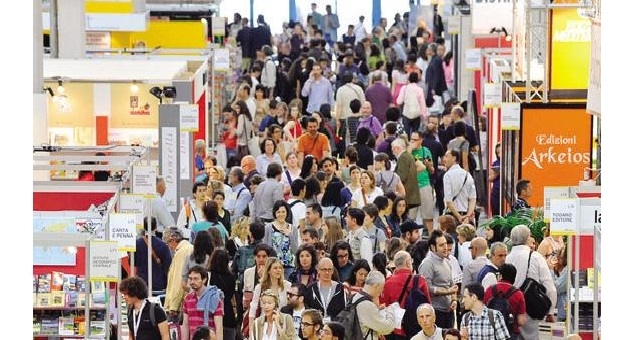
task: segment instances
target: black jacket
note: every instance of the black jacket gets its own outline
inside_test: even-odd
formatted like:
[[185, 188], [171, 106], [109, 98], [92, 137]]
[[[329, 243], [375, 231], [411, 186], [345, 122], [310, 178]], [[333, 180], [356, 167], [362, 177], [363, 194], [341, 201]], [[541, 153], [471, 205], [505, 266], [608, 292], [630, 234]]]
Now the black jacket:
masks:
[[342, 283], [335, 283], [335, 292], [328, 305], [325, 309], [324, 306], [318, 285], [320, 281], [314, 281], [308, 288], [304, 298], [306, 308], [312, 308], [321, 311], [323, 315], [328, 316], [334, 321], [336, 317], [345, 307], [346, 305], [346, 297]]
[[237, 320], [232, 304], [232, 300], [235, 294], [235, 289], [236, 277], [232, 274], [227, 274], [211, 273], [210, 280], [209, 284], [215, 286], [223, 291], [224, 295], [224, 304], [223, 327], [234, 328], [237, 326]]

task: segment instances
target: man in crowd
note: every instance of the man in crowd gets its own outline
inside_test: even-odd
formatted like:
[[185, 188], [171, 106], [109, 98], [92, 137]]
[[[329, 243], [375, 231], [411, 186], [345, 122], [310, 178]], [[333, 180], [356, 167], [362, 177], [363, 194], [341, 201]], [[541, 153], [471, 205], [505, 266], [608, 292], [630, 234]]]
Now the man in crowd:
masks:
[[248, 189], [250, 186], [252, 177], [259, 174], [257, 168], [256, 161], [255, 157], [251, 155], [247, 155], [241, 159], [240, 167], [244, 175], [244, 179], [243, 183]]
[[314, 156], [318, 162], [331, 154], [331, 150], [329, 140], [326, 135], [318, 131], [318, 122], [317, 118], [312, 116], [312, 117], [307, 118], [307, 130], [298, 138], [298, 151], [297, 156], [299, 160], [304, 159], [304, 156], [310, 154]]
[[231, 223], [233, 224], [237, 222], [244, 212], [252, 198], [251, 194], [248, 188], [244, 183], [244, 174], [241, 168], [236, 166], [231, 168], [228, 178], [228, 182], [232, 189], [232, 195], [227, 199], [228, 201], [229, 211], [231, 215]]
[[[152, 248], [151, 252], [152, 272], [152, 291], [162, 291], [166, 289], [168, 273], [172, 262], [172, 257], [169, 246], [161, 239], [153, 235], [151, 237], [151, 244]], [[148, 275], [148, 247], [149, 243], [147, 234], [136, 239], [136, 251], [134, 255], [136, 271], [136, 275], [149, 282]], [[153, 216], [151, 219], [151, 233], [155, 232], [157, 228], [157, 221]], [[144, 230], [148, 230], [148, 219], [144, 217]]]
[[[341, 81], [343, 85], [339, 87], [336, 92], [335, 107], [335, 117], [338, 129], [345, 129], [345, 136], [348, 131], [350, 137], [348, 141], [354, 139], [356, 131], [351, 129], [352, 125], [347, 123], [350, 120], [357, 120], [358, 116], [354, 115], [350, 103], [356, 98], [361, 104], [365, 99], [365, 95], [363, 89], [357, 84], [353, 83], [353, 74], [350, 72], [345, 72], [342, 77]], [[356, 109], [356, 114], [358, 113]]]
[[420, 240], [420, 230], [424, 226], [419, 225], [413, 221], [406, 221], [399, 226], [400, 231], [401, 235], [401, 240], [404, 245], [405, 249], [409, 249], [410, 246]]
[[304, 204], [304, 199], [306, 187], [306, 183], [302, 178], [294, 179], [291, 185], [291, 191], [292, 197], [287, 200], [287, 203], [290, 205], [290, 209], [292, 214], [292, 226], [299, 228], [301, 219], [304, 220], [305, 218], [307, 208], [305, 202]]
[[533, 189], [531, 185], [529, 180], [522, 179], [517, 183], [515, 188], [516, 190], [517, 198], [513, 205], [512, 210], [513, 212], [522, 209], [529, 209], [531, 208], [528, 201], [532, 195]]
[[416, 310], [418, 322], [419, 326], [423, 329], [419, 333], [414, 336], [411, 340], [443, 340], [442, 333], [442, 328], [436, 326], [435, 321], [435, 311], [431, 304], [421, 304]]
[[152, 216], [156, 219], [157, 225], [156, 236], [161, 237], [164, 229], [168, 227], [176, 225], [174, 219], [172, 215], [168, 210], [167, 203], [164, 198], [166, 187], [165, 179], [161, 176], [157, 176], [156, 181], [156, 188], [157, 196], [152, 199]]
[[305, 295], [307, 291], [307, 287], [301, 283], [294, 283], [291, 287], [287, 293], [287, 297], [288, 305], [281, 307], [281, 313], [289, 314], [293, 317], [294, 323], [298, 336], [302, 338], [301, 322], [302, 318], [302, 314], [306, 308], [304, 301], [305, 301]]
[[331, 82], [322, 75], [322, 68], [319, 63], [315, 63], [312, 68], [312, 71], [310, 76], [303, 86], [301, 92], [303, 96], [309, 97], [306, 112], [311, 115], [314, 112], [318, 112], [320, 107], [324, 103], [328, 103], [332, 108], [334, 104], [334, 100], [333, 89], [331, 85]]
[[379, 72], [373, 72], [371, 78], [372, 84], [366, 89], [365, 94], [367, 100], [371, 103], [373, 116], [377, 117], [381, 124], [386, 124], [386, 110], [393, 105], [393, 99], [390, 88], [382, 81], [382, 73], [378, 71]]
[[469, 223], [474, 224], [474, 211], [476, 204], [476, 191], [474, 181], [472, 177], [469, 173], [459, 166], [458, 162], [461, 157], [459, 151], [448, 149], [443, 160], [445, 165], [448, 170], [444, 175], [444, 199], [447, 211], [451, 215], [460, 223]]
[[282, 168], [280, 164], [276, 163], [272, 163], [267, 166], [266, 180], [259, 184], [254, 195], [253, 200], [254, 209], [251, 213], [251, 217], [254, 222], [258, 221], [265, 223], [274, 221], [273, 210], [274, 202], [284, 199], [283, 189], [283, 185], [280, 181], [282, 174]]
[[374, 340], [379, 339], [380, 336], [389, 334], [393, 331], [395, 322], [395, 316], [392, 311], [387, 311], [384, 317], [380, 312], [380, 310], [374, 301], [379, 298], [384, 289], [385, 281], [384, 275], [378, 271], [372, 270], [367, 276], [365, 283], [361, 291], [355, 294], [352, 299], [352, 303], [356, 303], [359, 299], [366, 299], [357, 304], [356, 310], [362, 334], [364, 338]]
[[368, 261], [368, 263], [372, 263], [372, 243], [366, 231], [362, 226], [364, 222], [365, 214], [363, 210], [358, 208], [349, 208], [346, 215], [345, 220], [348, 230], [349, 228], [348, 243], [351, 245], [354, 261], [362, 258]]
[[414, 158], [411, 153], [406, 152], [406, 142], [401, 138], [396, 138], [391, 144], [392, 150], [397, 160], [395, 171], [399, 176], [406, 190], [406, 200], [408, 203], [409, 217], [414, 220], [421, 202], [417, 177], [417, 167]]
[[169, 247], [174, 253], [168, 274], [164, 308], [168, 313], [169, 320], [172, 322], [178, 322], [178, 315], [182, 308], [182, 304], [185, 293], [182, 287], [182, 280], [183, 268], [193, 250], [193, 245], [185, 238], [181, 229], [177, 227], [170, 227], [165, 230], [163, 236], [165, 241]]
[[332, 211], [336, 207], [341, 207], [341, 203], [340, 192], [345, 186], [344, 182], [336, 176], [337, 161], [334, 157], [328, 156], [321, 161], [320, 166], [326, 175], [327, 185], [322, 199], [321, 204], [327, 211]]
[[[478, 283], [473, 283], [468, 285], [464, 288], [462, 301], [465, 310], [470, 311], [463, 316], [461, 322], [461, 331], [462, 339], [509, 339], [510, 335], [507, 329], [503, 315], [497, 310], [487, 308], [484, 303], [484, 288]], [[539, 339], [537, 337], [527, 339]]]
[[318, 230], [312, 227], [306, 227], [302, 232], [301, 240], [301, 244], [308, 244], [315, 245], [319, 240], [320, 239]]
[[480, 282], [485, 290], [492, 285], [497, 283], [497, 274], [502, 266], [505, 262], [507, 254], [507, 247], [505, 243], [501, 242], [494, 242], [490, 248], [490, 258], [486, 266], [484, 266], [477, 276], [477, 282]]
[[319, 261], [317, 266], [318, 274], [318, 279], [310, 284], [305, 295], [306, 307], [315, 309], [321, 312], [323, 316], [335, 320], [338, 314], [345, 308], [347, 300], [345, 292], [342, 283], [337, 282], [332, 279], [335, 268], [330, 258], [326, 257]]
[[[224, 298], [222, 290], [213, 285], [208, 287], [208, 273], [206, 269], [199, 265], [194, 265], [188, 272], [187, 282], [191, 290], [185, 297], [183, 304], [183, 323], [181, 326], [181, 333], [183, 338], [188, 339], [190, 338], [189, 334], [193, 334], [198, 327], [206, 325], [215, 330], [215, 335], [217, 339], [223, 339], [223, 333]], [[200, 301], [205, 296], [205, 309], [199, 309]], [[214, 320], [209, 320], [211, 315]]]
[[486, 252], [488, 247], [487, 242], [483, 237], [476, 237], [471, 241], [469, 249], [471, 254], [472, 260], [467, 263], [463, 268], [462, 281], [463, 286], [467, 285], [474, 282], [481, 284], [481, 281], [478, 281], [478, 275], [482, 269], [487, 264], [488, 260], [486, 256]]
[[527, 321], [525, 298], [522, 292], [514, 287], [513, 284], [516, 278], [516, 269], [513, 265], [504, 263], [499, 269], [501, 279], [493, 285], [485, 289], [484, 304], [488, 305], [492, 298], [498, 295], [503, 297], [507, 297], [508, 305], [508, 310], [512, 315], [513, 326], [507, 328], [513, 340], [519, 339], [520, 333], [520, 326], [523, 326]]
[[431, 177], [435, 171], [434, 164], [432, 160], [432, 155], [430, 150], [422, 145], [423, 141], [423, 133], [417, 130], [411, 132], [411, 137], [410, 142], [411, 152], [416, 162], [418, 187], [421, 200], [421, 204], [416, 214], [420, 216], [426, 227], [428, 236], [433, 232], [433, 223], [435, 203], [433, 193], [433, 188], [431, 184]]

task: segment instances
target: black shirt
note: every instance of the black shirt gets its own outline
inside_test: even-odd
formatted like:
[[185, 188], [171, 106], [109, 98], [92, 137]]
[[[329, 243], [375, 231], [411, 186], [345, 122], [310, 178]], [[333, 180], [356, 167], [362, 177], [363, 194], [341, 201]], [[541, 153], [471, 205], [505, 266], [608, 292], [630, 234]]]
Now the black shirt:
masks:
[[[134, 325], [135, 312], [129, 313], [130, 317], [128, 319], [128, 326], [133, 339], [138, 340], [152, 340], [161, 339], [161, 335], [159, 331], [158, 325], [163, 322], [167, 321], [166, 313], [159, 304], [152, 304], [147, 300], [141, 312], [140, 323], [138, 327], [137, 336], [135, 336]], [[154, 306], [155, 325], [153, 327], [150, 316], [150, 305]]]

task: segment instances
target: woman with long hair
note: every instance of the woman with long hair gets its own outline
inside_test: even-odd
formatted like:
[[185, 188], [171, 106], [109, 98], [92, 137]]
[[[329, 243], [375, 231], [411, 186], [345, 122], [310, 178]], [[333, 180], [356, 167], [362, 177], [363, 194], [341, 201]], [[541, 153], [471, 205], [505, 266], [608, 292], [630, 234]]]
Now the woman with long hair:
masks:
[[398, 96], [402, 87], [408, 84], [408, 74], [406, 73], [404, 60], [398, 59], [395, 63], [393, 69], [391, 73], [391, 92], [393, 96], [393, 102], [395, 103]]
[[[291, 283], [283, 278], [283, 263], [276, 257], [269, 257], [266, 262], [261, 279], [254, 289], [254, 293], [253, 296], [260, 297], [262, 292], [270, 291], [273, 295], [277, 296], [281, 305], [287, 305], [287, 293], [291, 288]], [[250, 329], [253, 329], [254, 322], [255, 318], [259, 316], [257, 310], [259, 307], [259, 299], [256, 298], [251, 301], [249, 312], [249, 321]], [[279, 304], [277, 310], [281, 309]]]
[[405, 188], [402, 182], [397, 174], [393, 171], [391, 171], [391, 163], [389, 157], [386, 153], [381, 152], [377, 154], [374, 158], [374, 169], [376, 172], [376, 186], [381, 187], [386, 184], [387, 192], [393, 191], [398, 196], [406, 196]]
[[208, 228], [208, 230], [212, 238], [212, 242], [213, 248], [214, 250], [219, 249], [225, 249], [225, 240], [222, 236], [220, 232], [220, 229], [213, 227]]
[[212, 199], [216, 204], [217, 209], [218, 221], [222, 224], [226, 231], [225, 235], [229, 235], [231, 231], [231, 215], [229, 211], [224, 207], [226, 194], [222, 191], [215, 190], [212, 195]]
[[249, 217], [240, 217], [232, 226], [230, 236], [230, 240], [226, 244], [226, 248], [230, 255], [232, 259], [240, 247], [245, 246], [249, 244], [249, 227], [250, 221]]
[[297, 153], [294, 150], [286, 154], [285, 161], [285, 170], [284, 170], [281, 178], [281, 182], [283, 185], [284, 190], [284, 194], [287, 198], [291, 197], [291, 183], [296, 179], [300, 178], [301, 170], [298, 161]]
[[217, 249], [212, 254], [207, 265], [207, 269], [210, 273], [209, 285], [213, 285], [222, 290], [224, 294], [223, 336], [223, 340], [234, 340], [236, 335], [237, 318], [233, 307], [232, 302], [235, 292], [235, 287], [236, 277], [229, 269], [229, 265], [230, 257], [227, 251], [223, 249]]
[[351, 275], [353, 268], [353, 255], [350, 244], [345, 240], [341, 240], [336, 242], [330, 250], [330, 257], [338, 274], [339, 281], [344, 283]]
[[246, 102], [242, 100], [238, 100], [233, 106], [234, 111], [237, 115], [237, 125], [236, 129], [237, 143], [237, 157], [239, 160], [246, 156], [250, 154], [248, 146], [249, 139], [253, 136], [253, 119], [251, 115], [247, 106]]
[[300, 173], [299, 177], [305, 180], [314, 175], [318, 171], [318, 167], [316, 158], [312, 155], [305, 155], [302, 164]]
[[392, 235], [400, 238], [401, 234], [399, 226], [403, 223], [409, 220], [408, 213], [408, 204], [405, 198], [398, 196], [393, 202], [391, 213], [388, 217], [389, 224], [392, 231]]
[[325, 324], [321, 336], [321, 340], [345, 340], [345, 329], [343, 325], [339, 322], [332, 321]]
[[327, 250], [331, 250], [334, 245], [339, 241], [345, 239], [345, 234], [340, 222], [336, 216], [329, 216], [324, 218], [324, 221], [327, 227], [327, 231], [324, 237], [324, 242]]
[[213, 200], [210, 200], [205, 202], [202, 209], [205, 220], [197, 222], [192, 225], [192, 232], [191, 241], [193, 241], [195, 237], [196, 233], [202, 230], [206, 230], [212, 227], [218, 229], [221, 233], [222, 239], [228, 239], [228, 234], [226, 228], [219, 222], [218, 207], [217, 202]]
[[321, 186], [320, 182], [315, 176], [311, 176], [305, 180], [306, 184], [305, 191], [305, 197], [304, 202], [306, 206], [308, 206], [314, 203], [321, 203], [318, 199], [318, 195], [320, 194]]
[[260, 305], [261, 311], [261, 315], [250, 324], [250, 339], [259, 340], [293, 340], [297, 335], [292, 315], [280, 312], [280, 308], [286, 304], [281, 301], [278, 294], [271, 290], [265, 290], [256, 302]]
[[269, 99], [265, 97], [265, 87], [261, 84], [257, 84], [254, 88], [254, 99], [256, 104], [255, 119], [257, 126], [261, 124], [260, 123], [267, 114], [269, 110], [269, 103], [270, 103]]
[[182, 287], [185, 292], [189, 292], [190, 288], [187, 283], [188, 273], [191, 268], [197, 265], [205, 267], [207, 264], [214, 248], [211, 234], [206, 230], [202, 230], [198, 232], [194, 238], [192, 254], [188, 257], [183, 266], [182, 271]]
[[237, 159], [237, 142], [238, 138], [237, 134], [238, 122], [238, 113], [228, 103], [222, 110], [222, 114], [225, 122], [220, 127], [221, 140], [222, 140], [226, 150], [227, 156], [227, 162], [226, 167], [230, 168], [235, 165], [239, 165], [239, 159]]
[[372, 257], [372, 262], [373, 270], [377, 270], [383, 274], [385, 278], [387, 278], [391, 276], [391, 272], [387, 271], [387, 269], [388, 261], [385, 253], [383, 252], [376, 252]]
[[288, 277], [294, 267], [294, 255], [297, 250], [298, 244], [298, 228], [291, 226], [291, 212], [288, 204], [283, 200], [276, 200], [273, 205], [272, 214], [275, 220], [265, 225], [265, 234], [262, 242], [270, 245], [277, 250], [278, 257], [285, 269], [285, 277]]
[[353, 165], [348, 168], [349, 174], [351, 180], [349, 184], [342, 188], [340, 192], [341, 198], [341, 202], [344, 207], [350, 204], [353, 193], [361, 188], [360, 182], [361, 176], [361, 170], [357, 165]]
[[295, 98], [289, 104], [289, 115], [288, 119], [283, 128], [285, 137], [285, 139], [289, 141], [294, 142], [294, 146], [297, 142], [298, 138], [302, 135], [303, 131], [300, 121], [302, 115], [303, 109], [303, 103], [301, 99]]
[[[266, 136], [273, 139], [276, 146], [275, 153], [283, 160], [288, 152], [288, 150], [292, 150], [290, 143], [284, 141], [283, 136], [283, 131], [282, 126], [276, 123], [269, 126], [267, 130]], [[278, 104], [284, 104], [283, 102]]]
[[369, 263], [364, 259], [359, 259], [354, 262], [352, 272], [348, 279], [343, 283], [347, 297], [347, 301], [350, 301], [353, 296], [363, 288], [366, 278], [368, 274], [371, 270]]
[[273, 138], [267, 138], [261, 140], [260, 147], [262, 154], [256, 157], [256, 164], [257, 170], [261, 175], [266, 176], [267, 168], [270, 164], [277, 163], [283, 166], [282, 160], [278, 153], [276, 153], [276, 143]]
[[373, 171], [363, 170], [361, 173], [361, 187], [354, 192], [351, 199], [351, 206], [360, 208], [368, 204], [368, 203], [372, 203], [375, 198], [384, 194], [384, 192], [378, 187], [374, 184], [376, 183], [375, 178]]
[[384, 231], [387, 238], [391, 238], [393, 236], [393, 232], [391, 227], [388, 221], [388, 216], [391, 212], [392, 208], [392, 201], [385, 196], [379, 196], [374, 199], [373, 203], [375, 204], [378, 209], [378, 215], [373, 222], [376, 227], [377, 228]]
[[316, 280], [317, 274], [316, 266], [318, 263], [318, 256], [314, 245], [307, 243], [298, 247], [295, 258], [295, 268], [288, 277], [288, 281], [293, 284], [296, 283], [301, 283], [307, 286]]

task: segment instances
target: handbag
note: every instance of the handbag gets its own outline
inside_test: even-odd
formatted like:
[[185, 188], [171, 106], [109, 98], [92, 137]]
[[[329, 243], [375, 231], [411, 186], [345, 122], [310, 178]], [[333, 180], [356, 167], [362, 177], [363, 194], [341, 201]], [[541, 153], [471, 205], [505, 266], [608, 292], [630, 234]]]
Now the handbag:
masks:
[[526, 277], [520, 288], [524, 295], [526, 304], [526, 313], [532, 318], [536, 320], [541, 320], [549, 313], [551, 306], [551, 301], [546, 292], [546, 288], [540, 283], [533, 279], [528, 277], [528, 275], [532, 251], [530, 251], [528, 259], [528, 268], [526, 273]]
[[439, 114], [443, 113], [444, 109], [444, 105], [442, 97], [438, 95], [433, 95], [433, 99], [434, 101], [432, 106], [430, 107], [429, 112], [432, 114]]
[[[259, 138], [254, 134], [253, 129], [250, 129], [250, 134], [249, 132], [250, 137], [248, 138], [247, 145], [249, 152], [249, 154], [255, 157], [261, 155], [260, 142]], [[245, 122], [245, 129], [247, 132], [248, 124], [247, 126], [247, 121], [243, 121]]]

